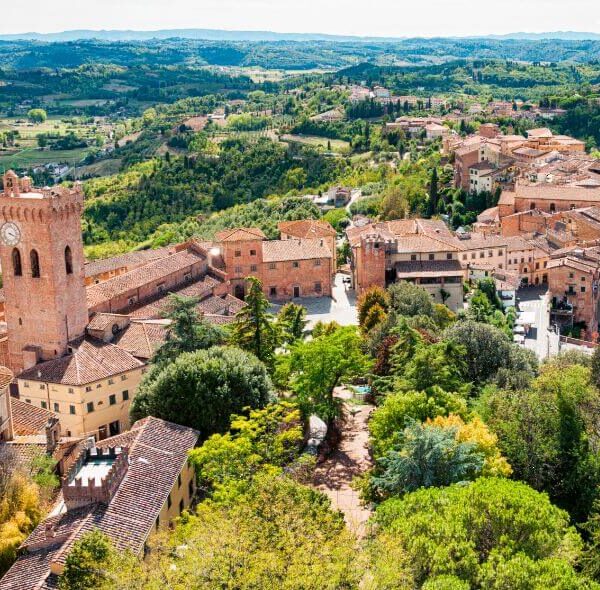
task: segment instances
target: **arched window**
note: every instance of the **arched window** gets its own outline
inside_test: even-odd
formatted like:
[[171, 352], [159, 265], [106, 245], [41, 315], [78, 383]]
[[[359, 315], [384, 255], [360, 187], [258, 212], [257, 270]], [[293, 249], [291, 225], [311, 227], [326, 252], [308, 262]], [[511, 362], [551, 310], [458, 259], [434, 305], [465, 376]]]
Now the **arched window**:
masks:
[[22, 276], [22, 264], [20, 251], [15, 247], [12, 252], [12, 260], [14, 275], [17, 276]]
[[71, 250], [69, 246], [66, 246], [65, 251], [65, 265], [66, 273], [69, 274], [73, 274], [73, 267], [72, 254]]
[[530, 205], [530, 209], [533, 210], [537, 209], [536, 208], [536, 206], [535, 202], [532, 202]]
[[39, 255], [35, 249], [30, 251], [31, 274], [32, 278], [40, 278], [40, 270]]

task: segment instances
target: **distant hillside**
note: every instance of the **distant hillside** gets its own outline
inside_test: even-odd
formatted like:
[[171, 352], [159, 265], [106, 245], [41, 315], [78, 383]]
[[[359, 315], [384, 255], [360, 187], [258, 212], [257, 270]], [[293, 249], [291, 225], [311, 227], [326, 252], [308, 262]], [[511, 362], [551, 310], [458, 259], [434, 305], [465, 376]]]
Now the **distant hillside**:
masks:
[[[8, 41], [21, 40], [59, 42], [95, 39], [107, 41], [140, 41], [152, 39], [169, 39], [176, 38], [217, 41], [326, 41], [349, 42], [397, 42], [408, 37], [375, 37], [343, 35], [336, 35], [316, 33], [283, 33], [268, 31], [233, 31], [213, 29], [193, 29], [164, 29], [152, 31], [120, 30], [90, 30], [86, 29], [49, 33], [26, 32], [22, 33], [0, 35], [0, 40]], [[501, 35], [471, 36], [465, 38], [471, 38], [505, 40], [544, 40], [549, 39], [572, 40], [600, 40], [600, 33], [564, 31], [536, 33], [519, 32]]]

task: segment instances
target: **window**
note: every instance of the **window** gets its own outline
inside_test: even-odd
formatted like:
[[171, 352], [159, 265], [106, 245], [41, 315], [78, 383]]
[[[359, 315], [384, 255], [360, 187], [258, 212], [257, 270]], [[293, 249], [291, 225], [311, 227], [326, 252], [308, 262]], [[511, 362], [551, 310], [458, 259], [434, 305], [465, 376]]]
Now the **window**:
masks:
[[411, 254], [411, 261], [416, 261], [417, 259], [417, 255], [415, 254]]
[[252, 272], [256, 272], [257, 270], [257, 265], [254, 265], [254, 264], [250, 266], [250, 271]]
[[66, 246], [64, 253], [65, 261], [65, 266], [66, 274], [73, 274], [73, 265], [72, 254], [71, 250], [69, 246]]
[[570, 279], [574, 278], [574, 273], [569, 273], [569, 277]]
[[485, 252], [481, 251], [480, 254], [481, 255], [478, 257], [483, 258], [485, 257]]
[[292, 268], [299, 268], [300, 264], [299, 261], [293, 261], [292, 264]]
[[585, 281], [587, 279], [585, 277], [581, 277], [581, 281]]
[[491, 251], [488, 251], [488, 257], [493, 257], [493, 251], [489, 250]]
[[76, 409], [75, 405], [72, 405], [72, 403], [69, 407], [69, 412], [71, 415], [75, 415], [76, 413]]
[[581, 286], [581, 293], [585, 293], [586, 289], [585, 286]]
[[467, 260], [467, 254], [463, 254], [462, 259], [464, 260], [462, 261]]
[[240, 250], [236, 250], [234, 254], [235, 257], [241, 257], [241, 252]]
[[314, 262], [314, 266], [316, 267], [320, 267], [321, 265], [321, 261], [320, 259], [316, 259]]
[[178, 488], [180, 488], [182, 484], [181, 473], [178, 476], [177, 482], [178, 486]]
[[94, 403], [92, 402], [88, 402], [87, 405], [87, 412], [90, 413], [94, 411]]
[[428, 257], [429, 260], [431, 261], [435, 259], [435, 255], [433, 254], [429, 254]]
[[269, 269], [271, 270], [275, 270], [277, 267], [276, 263], [269, 263]]
[[252, 249], [250, 251], [250, 255], [252, 256], [256, 256], [256, 250]]
[[110, 385], [114, 384], [114, 379], [108, 379], [108, 384]]
[[23, 384], [25, 388], [29, 388], [29, 383], [27, 382], [23, 382]]
[[68, 387], [68, 392], [69, 394], [73, 394], [74, 393], [74, 389], [70, 387], [69, 389]]
[[471, 259], [475, 259], [476, 257], [476, 253], [474, 252], [472, 253], [471, 254]]
[[321, 282], [316, 282], [314, 285], [314, 289], [316, 293], [321, 293], [322, 289], [322, 287]]
[[41, 401], [41, 408], [46, 409], [47, 409], [47, 402], [45, 401]]
[[277, 294], [277, 289], [275, 286], [271, 286], [270, 288], [269, 286], [269, 292], [270, 296], [276, 296]]
[[27, 403], [31, 404], [31, 400], [29, 399], [25, 399], [26, 403]]
[[109, 397], [109, 405], [115, 405], [116, 403], [116, 396], [115, 394], [111, 394]]
[[235, 266], [234, 270], [235, 274], [239, 275], [242, 274], [242, 267], [240, 266]]
[[40, 278], [40, 269], [39, 256], [37, 251], [34, 248], [30, 253], [31, 274], [32, 278]]
[[45, 386], [42, 382], [39, 386], [40, 391], [41, 390], [44, 390], [45, 388]]
[[535, 267], [537, 271], [540, 267], [540, 266], [539, 262], [536, 262]]
[[498, 250], [498, 256], [502, 256], [503, 254], [503, 250]]
[[502, 269], [503, 268], [503, 264], [501, 262], [499, 265], [499, 269]]
[[22, 264], [20, 251], [15, 247], [12, 252], [12, 257], [13, 271], [15, 276], [22, 276]]
[[128, 390], [124, 390], [122, 393], [122, 399], [123, 401], [127, 401], [129, 398], [129, 394]]
[[125, 375], [121, 375], [121, 381], [127, 380], [127, 375], [123, 374]]
[[170, 509], [172, 505], [171, 493], [170, 495], [170, 492], [167, 498], [167, 505], [168, 509]]
[[60, 408], [59, 403], [54, 402], [53, 407], [54, 412], [60, 413]]

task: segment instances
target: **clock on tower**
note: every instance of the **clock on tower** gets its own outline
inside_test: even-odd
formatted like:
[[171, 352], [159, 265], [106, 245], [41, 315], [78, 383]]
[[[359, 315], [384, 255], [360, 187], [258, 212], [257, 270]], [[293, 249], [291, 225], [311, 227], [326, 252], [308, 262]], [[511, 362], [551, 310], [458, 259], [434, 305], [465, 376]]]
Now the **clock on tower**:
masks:
[[83, 335], [88, 321], [84, 276], [84, 262], [81, 229], [81, 214], [83, 206], [83, 195], [79, 184], [71, 189], [62, 187], [38, 189], [32, 187], [29, 178], [20, 178], [10, 170], [3, 178], [3, 190], [0, 194], [0, 255], [5, 295], [5, 311], [8, 333], [8, 365], [16, 373], [41, 361], [65, 354], [70, 341]]

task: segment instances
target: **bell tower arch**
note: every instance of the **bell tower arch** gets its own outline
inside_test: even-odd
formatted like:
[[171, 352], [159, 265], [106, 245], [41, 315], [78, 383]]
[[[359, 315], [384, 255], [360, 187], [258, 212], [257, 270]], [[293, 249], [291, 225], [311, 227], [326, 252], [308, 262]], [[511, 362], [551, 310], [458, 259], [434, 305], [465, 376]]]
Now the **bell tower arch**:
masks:
[[16, 374], [40, 361], [64, 355], [70, 341], [83, 335], [88, 321], [88, 314], [84, 281], [84, 261], [81, 226], [81, 216], [83, 208], [83, 195], [80, 184], [71, 189], [62, 187], [38, 189], [32, 188], [29, 178], [20, 178], [10, 170], [3, 176], [3, 190], [0, 194], [0, 257], [5, 295], [5, 310], [8, 333], [8, 364]]

